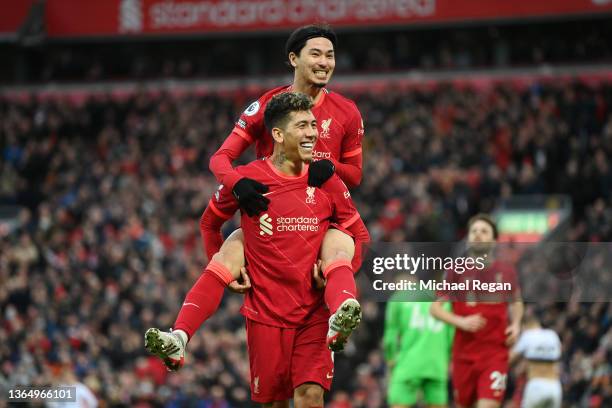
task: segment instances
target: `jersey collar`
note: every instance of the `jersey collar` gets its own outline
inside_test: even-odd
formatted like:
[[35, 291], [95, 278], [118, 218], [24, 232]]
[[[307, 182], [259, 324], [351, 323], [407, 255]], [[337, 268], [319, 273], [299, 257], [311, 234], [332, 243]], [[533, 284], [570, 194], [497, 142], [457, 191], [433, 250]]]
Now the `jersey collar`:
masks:
[[298, 179], [303, 177], [307, 175], [308, 173], [308, 169], [309, 165], [307, 164], [304, 165], [301, 174], [296, 176], [292, 176], [284, 174], [277, 169], [271, 162], [270, 157], [266, 157], [265, 161], [271, 170], [278, 176], [285, 179]]

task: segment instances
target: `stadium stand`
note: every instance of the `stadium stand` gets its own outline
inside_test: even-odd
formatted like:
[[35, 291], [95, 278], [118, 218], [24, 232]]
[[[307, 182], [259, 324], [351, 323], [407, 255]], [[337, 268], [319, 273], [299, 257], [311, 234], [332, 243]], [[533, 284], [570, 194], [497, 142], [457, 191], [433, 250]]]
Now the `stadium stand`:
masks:
[[[16, 225], [2, 224], [0, 235], [0, 389], [19, 383], [34, 384], [53, 383], [63, 370], [72, 370], [82, 382], [112, 406], [181, 406], [190, 401], [206, 407], [250, 407], [244, 325], [238, 310], [242, 298], [228, 294], [221, 309], [192, 340], [186, 366], [176, 374], [168, 374], [160, 362], [145, 353], [141, 336], [152, 324], [170, 328], [183, 296], [200, 273], [204, 258], [196, 223], [216, 184], [207, 167], [209, 158], [231, 128], [237, 115], [256, 91], [217, 94], [138, 92], [128, 97], [94, 94], [75, 101], [64, 97], [0, 97], [0, 204], [21, 206]], [[509, 79], [489, 89], [446, 83], [399, 92], [392, 84], [375, 92], [354, 91], [347, 94], [356, 101], [366, 122], [364, 180], [353, 195], [374, 241], [455, 241], [462, 238], [468, 217], [478, 211], [492, 211], [498, 198], [515, 194], [562, 193], [570, 195], [574, 204], [573, 223], [565, 239], [572, 241], [612, 241], [612, 84], [577, 80], [537, 81], [523, 87]], [[549, 304], [544, 310], [544, 323], [555, 328], [562, 338], [564, 400], [568, 406], [612, 407], [612, 307], [610, 303]], [[334, 389], [328, 398], [330, 407], [384, 407], [385, 369], [380, 347], [384, 305], [365, 301], [362, 327], [355, 333], [346, 352], [337, 358]], [[521, 366], [513, 372], [509, 399], [520, 377]]]
[[[607, 14], [596, 18], [555, 21], [542, 21], [537, 24], [490, 24], [443, 27], [424, 27], [408, 30], [380, 27], [373, 36], [369, 30], [344, 30], [340, 36], [337, 70], [346, 73], [381, 73], [404, 72], [408, 70], [461, 70], [571, 64], [603, 64], [612, 62], [612, 49], [608, 40], [611, 35], [612, 20]], [[0, 52], [7, 56], [8, 63], [0, 66], [0, 83], [32, 83], [172, 78], [182, 79], [264, 77], [283, 75], [287, 73], [283, 53], [286, 33], [269, 32], [250, 36], [225, 34], [199, 38], [185, 38], [180, 41], [162, 37], [132, 40], [105, 38], [82, 41], [52, 41], [21, 47], [16, 44], [0, 42]]]

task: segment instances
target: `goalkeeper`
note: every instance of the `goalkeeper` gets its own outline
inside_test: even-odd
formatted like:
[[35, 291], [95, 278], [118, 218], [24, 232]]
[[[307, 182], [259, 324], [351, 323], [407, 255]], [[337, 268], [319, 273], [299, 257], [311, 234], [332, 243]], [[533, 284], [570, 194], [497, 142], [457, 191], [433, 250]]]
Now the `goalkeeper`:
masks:
[[432, 303], [423, 293], [420, 298], [413, 298], [411, 302], [401, 301], [400, 296], [405, 296], [398, 292], [387, 305], [383, 343], [385, 358], [391, 373], [388, 391], [388, 402], [391, 408], [407, 407], [414, 406], [418, 400], [418, 393], [422, 392], [425, 401], [430, 408], [446, 407], [448, 402], [448, 372], [452, 342], [454, 333], [453, 327], [437, 320], [431, 316], [429, 310]]

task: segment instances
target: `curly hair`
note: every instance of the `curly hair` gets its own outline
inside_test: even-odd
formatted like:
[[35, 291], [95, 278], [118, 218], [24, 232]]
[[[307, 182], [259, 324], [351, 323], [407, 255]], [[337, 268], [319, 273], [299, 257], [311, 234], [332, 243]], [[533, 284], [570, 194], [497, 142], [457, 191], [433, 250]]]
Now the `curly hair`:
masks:
[[291, 112], [306, 111], [310, 110], [313, 105], [312, 98], [304, 94], [295, 92], [286, 92], [274, 96], [267, 104], [264, 114], [264, 121], [266, 128], [270, 131], [275, 127], [284, 127], [288, 119]]

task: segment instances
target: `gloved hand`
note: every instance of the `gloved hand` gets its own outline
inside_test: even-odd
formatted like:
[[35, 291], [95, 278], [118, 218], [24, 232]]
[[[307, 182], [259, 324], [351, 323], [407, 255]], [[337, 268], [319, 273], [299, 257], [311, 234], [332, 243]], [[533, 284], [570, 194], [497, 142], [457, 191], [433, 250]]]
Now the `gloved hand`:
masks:
[[233, 195], [235, 196], [239, 203], [240, 208], [247, 212], [247, 216], [253, 216], [267, 210], [270, 200], [262, 194], [268, 192], [269, 188], [267, 186], [252, 179], [246, 177], [239, 180], [235, 185], [232, 191]]
[[320, 187], [334, 174], [335, 170], [335, 166], [332, 161], [326, 159], [322, 159], [311, 163], [308, 170], [308, 185], [315, 187]]

